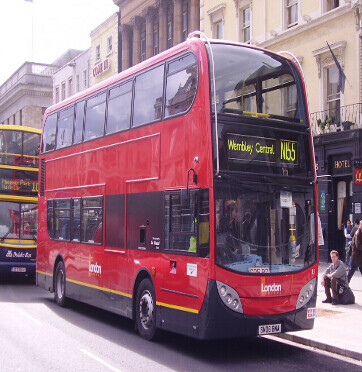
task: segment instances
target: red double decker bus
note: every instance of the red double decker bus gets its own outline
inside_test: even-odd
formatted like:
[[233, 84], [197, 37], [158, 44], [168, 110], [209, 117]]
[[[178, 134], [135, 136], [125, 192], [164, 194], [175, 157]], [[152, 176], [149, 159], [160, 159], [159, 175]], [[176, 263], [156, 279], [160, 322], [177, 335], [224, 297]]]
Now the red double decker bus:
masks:
[[60, 306], [71, 298], [135, 319], [140, 335], [147, 339], [154, 338], [159, 328], [202, 339], [260, 335], [313, 328], [315, 313], [318, 262], [316, 216], [316, 178], [313, 149], [304, 84], [299, 68], [292, 60], [251, 46], [220, 41], [206, 41], [191, 36], [187, 41], [121, 73], [114, 77], [48, 109], [45, 114], [40, 162], [38, 253], [37, 264], [37, 285], [55, 293], [55, 300]]

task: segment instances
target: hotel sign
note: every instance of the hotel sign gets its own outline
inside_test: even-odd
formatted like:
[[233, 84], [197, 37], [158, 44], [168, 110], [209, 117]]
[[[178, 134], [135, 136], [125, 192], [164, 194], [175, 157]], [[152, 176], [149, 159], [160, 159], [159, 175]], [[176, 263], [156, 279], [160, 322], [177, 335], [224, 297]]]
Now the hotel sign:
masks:
[[110, 64], [109, 57], [102, 62], [96, 65], [93, 69], [93, 77], [96, 77], [102, 74], [108, 70], [110, 66]]
[[341, 174], [352, 173], [351, 154], [346, 154], [342, 155], [334, 156], [332, 158], [332, 166], [333, 174]]

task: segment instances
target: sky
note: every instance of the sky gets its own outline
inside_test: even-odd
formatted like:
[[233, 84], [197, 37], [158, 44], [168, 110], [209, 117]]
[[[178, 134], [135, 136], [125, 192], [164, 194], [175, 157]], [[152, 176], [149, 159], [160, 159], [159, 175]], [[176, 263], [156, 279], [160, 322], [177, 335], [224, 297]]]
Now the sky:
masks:
[[78, 49], [85, 50], [89, 48], [91, 43], [90, 32], [115, 13], [118, 9], [111, 0], [0, 0], [0, 12], [1, 16], [0, 27], [0, 42], [1, 46], [0, 59], [0, 85], [4, 83], [25, 61], [50, 64], [69, 49]]

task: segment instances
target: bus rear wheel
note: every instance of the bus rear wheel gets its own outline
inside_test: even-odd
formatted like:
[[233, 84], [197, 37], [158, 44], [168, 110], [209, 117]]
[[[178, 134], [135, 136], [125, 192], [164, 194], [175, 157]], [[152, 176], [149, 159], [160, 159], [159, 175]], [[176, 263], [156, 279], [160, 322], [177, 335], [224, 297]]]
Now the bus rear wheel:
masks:
[[55, 287], [54, 293], [54, 297], [56, 302], [59, 306], [64, 307], [66, 304], [66, 298], [65, 293], [66, 283], [65, 268], [64, 264], [61, 260], [56, 266], [55, 277], [54, 287]]
[[156, 337], [156, 310], [155, 293], [153, 285], [149, 279], [144, 279], [140, 284], [137, 290], [136, 301], [136, 312], [135, 310], [137, 328], [140, 335], [147, 340], [154, 340]]

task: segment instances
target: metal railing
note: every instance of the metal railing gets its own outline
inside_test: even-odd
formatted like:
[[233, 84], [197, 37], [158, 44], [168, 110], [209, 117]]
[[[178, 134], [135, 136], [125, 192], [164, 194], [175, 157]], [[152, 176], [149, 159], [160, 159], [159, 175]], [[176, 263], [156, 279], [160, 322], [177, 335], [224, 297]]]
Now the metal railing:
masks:
[[362, 128], [362, 103], [353, 104], [344, 106], [337, 109], [333, 109], [315, 112], [310, 114], [310, 119], [312, 131], [313, 135], [317, 135], [334, 132], [353, 129]]

